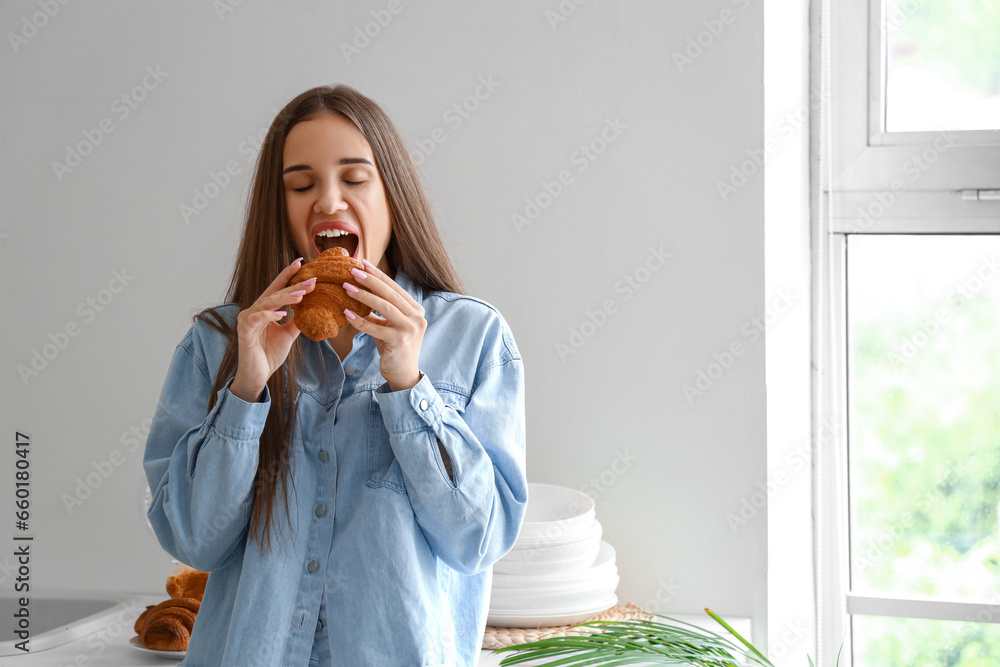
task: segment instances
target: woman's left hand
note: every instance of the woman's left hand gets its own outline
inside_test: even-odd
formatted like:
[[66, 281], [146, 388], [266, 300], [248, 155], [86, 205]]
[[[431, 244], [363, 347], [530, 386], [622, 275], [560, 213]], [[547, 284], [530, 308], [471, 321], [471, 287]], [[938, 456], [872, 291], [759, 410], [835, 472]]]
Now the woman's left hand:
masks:
[[424, 308], [389, 276], [366, 260], [362, 260], [367, 271], [352, 270], [356, 280], [364, 288], [354, 293], [349, 289], [350, 283], [343, 284], [351, 297], [369, 306], [384, 317], [378, 317], [373, 313], [361, 318], [347, 308], [345, 314], [354, 328], [373, 337], [380, 356], [380, 371], [393, 392], [411, 388], [420, 380], [419, 354], [426, 325]]

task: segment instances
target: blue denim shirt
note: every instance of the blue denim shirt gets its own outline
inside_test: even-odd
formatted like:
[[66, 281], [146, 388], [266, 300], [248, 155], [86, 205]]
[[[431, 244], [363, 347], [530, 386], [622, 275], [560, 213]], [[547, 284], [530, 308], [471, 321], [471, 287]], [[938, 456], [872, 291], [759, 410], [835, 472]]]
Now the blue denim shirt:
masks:
[[[511, 333], [500, 313], [485, 301], [459, 294], [424, 290], [399, 270], [394, 280], [424, 306], [427, 325], [419, 357], [420, 381], [410, 389], [392, 392], [379, 372], [379, 355], [373, 338], [359, 331], [343, 363], [328, 342], [315, 343], [303, 337], [305, 362], [298, 378], [298, 412], [289, 456], [294, 486], [288, 492], [291, 528], [285, 514], [280, 477], [272, 519], [272, 551], [262, 554], [257, 540], [247, 542], [260, 438], [271, 401], [267, 388], [257, 403], [247, 403], [229, 392], [229, 379], [206, 417], [208, 401], [227, 341], [222, 334], [197, 320], [175, 350], [148, 437], [143, 464], [154, 499], [147, 514], [162, 547], [176, 559], [210, 575], [182, 667], [342, 665], [348, 667], [477, 664], [489, 603], [493, 564], [511, 549], [519, 532], [527, 503], [523, 364]], [[234, 324], [239, 306], [226, 303], [218, 311]], [[438, 441], [451, 459], [452, 477], [447, 476]]]

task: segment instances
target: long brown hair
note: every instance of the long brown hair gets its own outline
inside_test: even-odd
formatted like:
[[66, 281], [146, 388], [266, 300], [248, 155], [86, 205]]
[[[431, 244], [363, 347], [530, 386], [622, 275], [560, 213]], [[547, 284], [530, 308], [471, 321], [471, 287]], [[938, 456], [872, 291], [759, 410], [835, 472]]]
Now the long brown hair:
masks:
[[[296, 96], [274, 118], [263, 142], [253, 178], [247, 210], [247, 216], [226, 300], [238, 304], [241, 311], [250, 307], [283, 269], [298, 256], [289, 227], [282, 175], [284, 141], [295, 124], [329, 114], [339, 114], [351, 121], [368, 140], [387, 196], [392, 232], [385, 254], [391, 277], [400, 269], [425, 290], [439, 290], [464, 294], [464, 288], [452, 265], [438, 231], [418, 173], [405, 144], [389, 117], [378, 104], [347, 85], [315, 87]], [[279, 477], [287, 483], [290, 477], [289, 459], [297, 402], [297, 369], [304, 355], [303, 345], [318, 345], [300, 335], [295, 341], [284, 364], [267, 381], [271, 403], [259, 444], [259, 462], [254, 484], [255, 494], [248, 539], [256, 539], [270, 550], [272, 512]], [[194, 316], [226, 335], [229, 340], [206, 409], [211, 410], [219, 390], [234, 376], [238, 359], [238, 341], [235, 326], [230, 326], [214, 308], [205, 309]], [[290, 525], [287, 485], [283, 485], [285, 513]]]

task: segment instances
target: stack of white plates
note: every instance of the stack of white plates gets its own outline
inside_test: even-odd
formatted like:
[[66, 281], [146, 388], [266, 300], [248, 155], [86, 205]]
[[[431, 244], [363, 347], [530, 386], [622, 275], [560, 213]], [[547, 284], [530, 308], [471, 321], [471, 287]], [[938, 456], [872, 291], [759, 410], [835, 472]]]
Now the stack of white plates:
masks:
[[487, 624], [496, 627], [532, 627], [580, 622], [617, 604], [616, 591], [619, 579], [613, 546], [602, 540], [602, 526], [596, 518], [593, 500], [584, 493], [565, 487], [530, 482], [525, 522], [510, 552], [494, 564], [490, 605]]

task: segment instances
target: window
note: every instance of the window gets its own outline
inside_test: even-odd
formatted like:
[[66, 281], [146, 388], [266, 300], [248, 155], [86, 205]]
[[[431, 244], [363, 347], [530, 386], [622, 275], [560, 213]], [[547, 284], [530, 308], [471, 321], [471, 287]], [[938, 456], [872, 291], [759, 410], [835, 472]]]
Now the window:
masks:
[[[923, 0], [892, 0], [881, 7], [885, 15], [882, 36], [885, 49], [872, 51], [879, 59], [875, 66], [884, 68], [884, 77], [872, 79], [878, 84], [876, 104], [884, 118], [885, 131], [893, 133], [957, 130], [968, 131], [1000, 129], [1000, 49], [996, 49], [996, 39], [1000, 26], [1000, 4], [990, 0], [927, 3]], [[988, 140], [988, 136], [980, 136], [977, 141]]]
[[[1000, 530], [996, 519], [1000, 495], [1000, 236], [852, 235], [847, 238], [847, 300], [848, 456], [851, 599], [855, 665], [865, 666], [924, 664], [922, 658], [935, 655], [958, 657], [968, 649], [972, 664], [1000, 664], [1000, 625], [918, 620], [893, 616], [940, 616], [933, 606], [916, 607], [911, 600], [991, 601], [999, 606], [986, 619], [1000, 621]], [[929, 664], [964, 664], [944, 659]]]
[[816, 344], [815, 431], [835, 427], [816, 459], [819, 665], [832, 665], [843, 641], [842, 665], [861, 667], [1000, 664], [1000, 218], [1000, 39], [1000, 4], [992, 0], [821, 0], [818, 5], [817, 78], [824, 102], [813, 129], [819, 139], [814, 254]]

